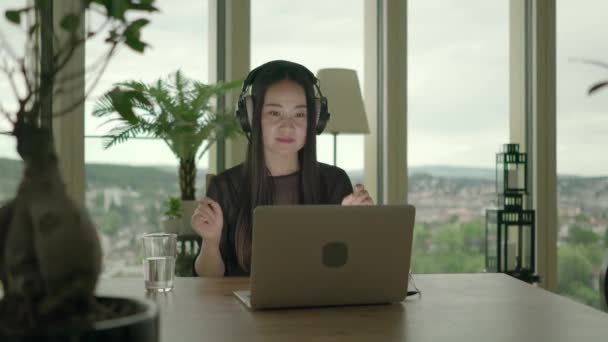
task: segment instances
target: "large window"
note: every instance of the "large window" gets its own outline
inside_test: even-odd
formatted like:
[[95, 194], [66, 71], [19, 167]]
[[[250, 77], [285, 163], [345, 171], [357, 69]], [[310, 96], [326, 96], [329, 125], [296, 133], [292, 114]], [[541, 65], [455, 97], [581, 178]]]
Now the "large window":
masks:
[[[16, 151], [16, 139], [10, 134], [12, 127], [5, 114], [0, 113], [0, 176], [0, 206], [7, 200], [14, 197], [19, 182], [21, 178], [22, 162]], [[13, 53], [21, 58], [24, 54], [24, 46], [26, 34], [23, 30], [8, 22], [4, 15], [6, 10], [22, 8], [25, 3], [21, 0], [5, 0], [0, 3], [0, 12], [3, 16], [0, 20], [0, 31], [2, 43], [0, 47], [0, 59], [8, 62], [10, 67], [16, 67], [10, 56]], [[4, 72], [0, 72], [0, 94], [2, 94], [0, 101], [1, 108], [8, 113], [14, 114], [17, 109], [17, 100], [14, 94], [8, 78]], [[23, 97], [23, 86], [19, 81], [14, 84]]]
[[558, 240], [558, 289], [560, 293], [592, 306], [600, 307], [598, 276], [602, 259], [608, 255], [608, 161], [605, 150], [608, 143], [608, 89], [602, 89], [590, 96], [586, 93], [593, 84], [608, 80], [608, 68], [583, 61], [589, 59], [608, 64], [608, 50], [604, 45], [608, 30], [605, 24], [605, 14], [608, 9], [608, 3], [601, 0], [570, 1], [557, 0], [557, 62], [557, 154], [559, 223]]
[[[0, 207], [6, 201], [14, 197], [19, 183], [21, 179], [22, 171], [22, 161], [16, 156], [16, 144], [15, 140], [12, 136], [4, 135], [0, 135], [0, 173], [2, 176], [0, 179]], [[0, 128], [1, 131], [5, 128]]]
[[[114, 83], [129, 80], [152, 82], [179, 69], [188, 77], [207, 83], [208, 50], [208, 2], [199, 0], [180, 1], [179, 5], [169, 0], [155, 1], [160, 12], [150, 16], [150, 24], [142, 30], [143, 40], [151, 45], [142, 55], [123, 46], [113, 58], [91, 97], [86, 103], [85, 137], [86, 183], [86, 204], [100, 231], [105, 254], [104, 276], [112, 276], [141, 273], [140, 237], [144, 232], [161, 231], [162, 203], [170, 196], [180, 197], [177, 174], [178, 161], [162, 140], [146, 139], [134, 139], [107, 149], [103, 149], [103, 140], [99, 137], [112, 129], [112, 124], [100, 126], [106, 119], [95, 118], [91, 115], [94, 104], [99, 96], [110, 89]], [[86, 64], [90, 65], [106, 50], [102, 39], [96, 39], [86, 43]], [[201, 194], [204, 187], [204, 175], [209, 159], [205, 156], [198, 162], [197, 196]], [[93, 81], [93, 74], [87, 73], [87, 86]], [[96, 18], [87, 18], [91, 23], [95, 23]]]
[[420, 273], [480, 272], [484, 270], [484, 247], [485, 208], [493, 206], [496, 196], [494, 181], [495, 155], [501, 145], [509, 142], [509, 1], [461, 0], [408, 0], [408, 128], [409, 202], [415, 205], [417, 209], [412, 271]]
[[[268, 0], [251, 0], [251, 62], [252, 68], [271, 60], [280, 59], [293, 61], [304, 65], [314, 73], [323, 68], [346, 68], [356, 70], [361, 88], [363, 88], [363, 62], [364, 54], [363, 47], [364, 29], [363, 12], [364, 4], [362, 0], [341, 0], [325, 1], [321, 0], [280, 2]], [[363, 182], [364, 151], [364, 137], [360, 135], [349, 135], [343, 134], [337, 136], [337, 165], [347, 172], [353, 183]], [[317, 155], [320, 162], [333, 164], [333, 137], [327, 133], [317, 136]], [[345, 113], [331, 112], [332, 116], [345, 115]], [[332, 99], [328, 98], [330, 109]]]

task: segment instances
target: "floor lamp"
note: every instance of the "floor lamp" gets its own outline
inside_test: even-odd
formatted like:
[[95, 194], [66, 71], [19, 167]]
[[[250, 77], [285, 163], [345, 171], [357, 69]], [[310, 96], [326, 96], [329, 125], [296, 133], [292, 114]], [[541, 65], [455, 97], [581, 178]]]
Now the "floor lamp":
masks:
[[337, 165], [337, 134], [369, 134], [369, 129], [364, 104], [356, 71], [351, 69], [335, 68], [325, 68], [319, 70], [317, 74], [323, 94], [327, 97], [329, 110], [331, 117], [325, 129], [325, 132], [332, 134], [334, 143], [334, 156], [333, 154], [334, 165]]

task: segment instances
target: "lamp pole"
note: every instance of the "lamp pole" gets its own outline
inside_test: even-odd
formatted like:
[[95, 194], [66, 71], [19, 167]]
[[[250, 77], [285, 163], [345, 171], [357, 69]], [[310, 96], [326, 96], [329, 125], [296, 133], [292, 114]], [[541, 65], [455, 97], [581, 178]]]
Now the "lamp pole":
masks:
[[336, 166], [337, 164], [337, 138], [338, 132], [332, 132], [333, 138], [333, 165]]

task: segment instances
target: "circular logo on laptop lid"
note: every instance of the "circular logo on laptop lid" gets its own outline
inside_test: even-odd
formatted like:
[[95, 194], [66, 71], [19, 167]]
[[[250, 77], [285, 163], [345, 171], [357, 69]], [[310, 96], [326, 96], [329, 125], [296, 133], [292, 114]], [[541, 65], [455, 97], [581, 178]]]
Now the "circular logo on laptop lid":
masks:
[[322, 252], [322, 260], [324, 265], [331, 268], [336, 268], [344, 266], [346, 264], [348, 257], [348, 249], [346, 244], [342, 242], [329, 242], [323, 247]]

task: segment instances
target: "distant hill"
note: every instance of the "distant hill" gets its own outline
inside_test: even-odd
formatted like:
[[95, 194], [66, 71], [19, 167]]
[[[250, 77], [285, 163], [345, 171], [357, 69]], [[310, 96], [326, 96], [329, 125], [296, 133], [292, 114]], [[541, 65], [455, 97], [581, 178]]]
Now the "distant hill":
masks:
[[[133, 166], [110, 164], [87, 164], [86, 168], [87, 190], [111, 187], [130, 188], [143, 194], [154, 193], [160, 188], [169, 193], [178, 193], [177, 168], [169, 166]], [[430, 166], [414, 166], [409, 169], [410, 179], [410, 191], [426, 189], [431, 185], [435, 184], [444, 189], [460, 190], [464, 188], [478, 184], [487, 184], [495, 178], [495, 170], [488, 168], [476, 168], [432, 165]], [[608, 177], [589, 177], [559, 176], [558, 192], [572, 201], [581, 196], [585, 198], [582, 202], [606, 197], [608, 193]], [[22, 169], [22, 161], [12, 159], [0, 158], [0, 198], [6, 197], [14, 193], [21, 177]], [[363, 170], [346, 170], [354, 183], [363, 181]], [[197, 181], [197, 189], [202, 188], [206, 170], [199, 170]]]
[[[131, 166], [111, 164], [87, 164], [85, 170], [87, 191], [94, 189], [113, 188], [118, 188], [135, 190], [145, 196], [160, 192], [179, 194], [177, 173], [176, 169], [171, 171], [162, 167], [136, 166]], [[11, 196], [15, 192], [22, 174], [22, 161], [0, 158], [0, 173], [2, 176], [0, 179], [0, 199]], [[199, 170], [199, 176], [197, 180], [197, 187], [202, 186], [202, 182], [204, 173]]]
[[412, 166], [408, 168], [409, 175], [425, 174], [437, 177], [450, 178], [472, 178], [488, 180], [495, 180], [495, 169], [487, 168], [460, 167], [452, 166], [430, 165], [428, 166]]

